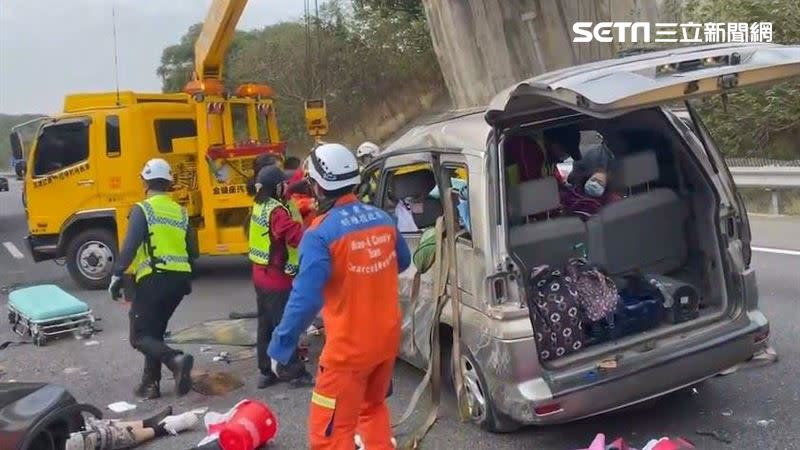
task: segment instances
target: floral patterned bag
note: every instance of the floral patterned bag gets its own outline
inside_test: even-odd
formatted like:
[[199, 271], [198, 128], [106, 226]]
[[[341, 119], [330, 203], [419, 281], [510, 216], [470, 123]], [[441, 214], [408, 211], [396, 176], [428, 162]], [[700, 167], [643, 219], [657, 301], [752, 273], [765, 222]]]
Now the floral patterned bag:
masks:
[[542, 361], [553, 360], [578, 351], [587, 345], [586, 325], [604, 319], [614, 312], [618, 303], [617, 289], [613, 281], [598, 268], [590, 265], [583, 259], [571, 259], [563, 270], [545, 265], [534, 268], [529, 279], [530, 294], [527, 299], [530, 318], [535, 332], [535, 337], [539, 356]]

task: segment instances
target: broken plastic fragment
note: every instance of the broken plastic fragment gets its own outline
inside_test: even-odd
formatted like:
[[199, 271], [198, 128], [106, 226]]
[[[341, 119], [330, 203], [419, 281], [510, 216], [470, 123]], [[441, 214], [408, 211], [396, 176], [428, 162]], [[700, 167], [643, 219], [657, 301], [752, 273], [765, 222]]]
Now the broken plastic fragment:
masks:
[[121, 413], [129, 411], [135, 409], [136, 405], [123, 401], [112, 403], [108, 405], [108, 409], [116, 413]]
[[774, 419], [769, 419], [767, 420], [760, 420], [756, 422], [757, 424], [758, 425], [762, 427], [768, 427], [776, 422], [775, 421]]

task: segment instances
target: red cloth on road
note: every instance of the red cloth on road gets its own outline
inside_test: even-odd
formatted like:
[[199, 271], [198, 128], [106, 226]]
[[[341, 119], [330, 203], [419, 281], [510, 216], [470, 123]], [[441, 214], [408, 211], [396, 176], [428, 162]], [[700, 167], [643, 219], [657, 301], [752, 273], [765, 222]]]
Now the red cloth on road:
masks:
[[293, 221], [288, 211], [283, 208], [275, 208], [270, 217], [270, 234], [271, 244], [269, 266], [253, 264], [252, 273], [252, 279], [257, 289], [274, 291], [278, 290], [282, 291], [291, 289], [293, 278], [284, 272], [284, 268], [287, 258], [286, 244], [297, 248], [302, 237], [303, 231], [303, 225]]

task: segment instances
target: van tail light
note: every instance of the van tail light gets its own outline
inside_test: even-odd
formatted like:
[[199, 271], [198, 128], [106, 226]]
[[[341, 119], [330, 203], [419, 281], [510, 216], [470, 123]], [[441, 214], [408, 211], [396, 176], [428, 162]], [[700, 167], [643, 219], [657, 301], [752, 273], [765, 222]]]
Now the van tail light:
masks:
[[537, 416], [545, 416], [557, 413], [563, 411], [563, 408], [557, 403], [553, 403], [535, 407], [534, 411]]

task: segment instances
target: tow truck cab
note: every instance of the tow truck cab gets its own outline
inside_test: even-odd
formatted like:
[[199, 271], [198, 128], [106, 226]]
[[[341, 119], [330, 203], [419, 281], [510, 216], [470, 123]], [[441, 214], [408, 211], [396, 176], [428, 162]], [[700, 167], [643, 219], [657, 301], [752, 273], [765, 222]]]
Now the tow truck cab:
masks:
[[159, 157], [169, 161], [174, 175], [173, 198], [187, 209], [203, 255], [245, 254], [247, 245], [242, 226], [248, 214], [251, 200], [245, 190], [246, 179], [252, 175], [252, 160], [264, 153], [284, 154], [285, 145], [279, 138], [271, 92], [263, 89], [239, 90], [237, 96], [193, 94], [139, 94], [130, 92], [69, 95], [65, 100], [64, 113], [43, 122], [33, 143], [24, 178], [24, 193], [29, 231], [28, 246], [35, 261], [63, 258], [72, 277], [86, 289], [106, 287], [127, 225], [128, 211], [146, 195], [138, 173], [148, 159]]

